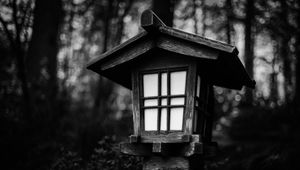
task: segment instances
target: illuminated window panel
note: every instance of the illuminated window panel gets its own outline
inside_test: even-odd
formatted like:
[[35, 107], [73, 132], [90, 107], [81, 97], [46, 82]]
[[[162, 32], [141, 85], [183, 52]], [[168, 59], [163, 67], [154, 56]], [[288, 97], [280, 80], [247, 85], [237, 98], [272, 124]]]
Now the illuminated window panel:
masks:
[[148, 99], [144, 101], [144, 106], [158, 106], [158, 99]]
[[161, 115], [160, 130], [162, 131], [166, 131], [167, 129], [167, 108], [163, 108], [162, 110], [161, 108]]
[[158, 74], [145, 74], [143, 77], [144, 86], [143, 90], [144, 88], [144, 97], [158, 96]]
[[143, 90], [143, 98], [144, 128], [145, 131], [182, 131], [183, 127], [183, 118], [185, 105], [185, 101], [186, 81], [187, 71], [178, 71], [166, 70], [164, 71], [158, 71], [155, 73], [147, 73], [143, 75], [142, 74], [143, 82], [142, 86]]
[[184, 97], [179, 97], [181, 98], [171, 98], [170, 103], [172, 105], [184, 105], [185, 99]]
[[162, 100], [161, 98], [161, 106], [166, 106], [167, 104], [167, 98], [163, 98]]
[[171, 88], [170, 86], [171, 95], [181, 95], [185, 94], [186, 77], [186, 71], [180, 71], [178, 72], [171, 72], [170, 75], [170, 80], [171, 82], [170, 81]]
[[145, 122], [144, 120], [145, 131], [157, 131], [158, 129], [157, 130], [158, 114], [158, 109], [145, 109], [144, 112], [144, 118]]
[[178, 131], [182, 130], [183, 118], [183, 110], [185, 109], [181, 108], [171, 108], [170, 111], [170, 130]]
[[167, 73], [162, 73], [161, 76], [161, 95], [163, 96], [167, 95]]

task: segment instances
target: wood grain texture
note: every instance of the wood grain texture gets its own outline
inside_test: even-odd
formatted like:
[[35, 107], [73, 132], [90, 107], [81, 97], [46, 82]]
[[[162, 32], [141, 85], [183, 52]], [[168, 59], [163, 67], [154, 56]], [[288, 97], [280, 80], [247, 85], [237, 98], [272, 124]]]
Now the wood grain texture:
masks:
[[144, 143], [152, 143], [156, 142], [165, 143], [180, 143], [189, 142], [190, 140], [191, 139], [187, 137], [181, 132], [177, 132], [179, 133], [163, 134], [152, 135], [144, 136], [146, 135], [141, 136], [141, 142]]
[[158, 153], [162, 152], [162, 144], [159, 142], [154, 142], [152, 145], [152, 152], [154, 153]]
[[138, 143], [140, 141], [140, 137], [136, 135], [130, 135], [129, 138], [129, 142], [132, 143]]
[[187, 77], [187, 88], [186, 92], [187, 96], [186, 101], [186, 106], [184, 118], [184, 133], [187, 135], [191, 135], [193, 132], [193, 120], [195, 109], [195, 95], [196, 87], [195, 85], [197, 81], [197, 67], [196, 62], [192, 64], [191, 64], [189, 68], [189, 71]]
[[135, 42], [143, 37], [145, 37], [148, 33], [146, 31], [142, 31], [142, 32], [135, 36], [131, 38], [125, 42], [119, 45], [104, 53], [93, 59], [87, 64], [87, 68], [93, 70], [95, 69], [95, 64], [98, 65], [100, 61], [101, 62], [107, 60], [109, 60], [111, 55], [118, 51], [119, 51]]
[[140, 99], [139, 101], [140, 95], [139, 84], [138, 77], [139, 75], [137, 71], [135, 70], [133, 70], [132, 75], [132, 88], [133, 86], [132, 92], [132, 96], [133, 114], [133, 123], [134, 135], [136, 136], [140, 136], [141, 134], [141, 125], [140, 103]]
[[217, 59], [219, 55], [218, 51], [215, 50], [211, 48], [208, 48], [204, 46], [200, 46], [196, 44], [192, 43], [188, 41], [184, 41], [172, 36], [160, 35], [162, 36], [157, 37], [156, 46], [162, 49], [164, 49], [171, 52], [174, 52], [188, 56], [190, 56], [205, 59], [210, 59], [215, 60]]
[[143, 143], [139, 142], [135, 143], [122, 143], [120, 144], [120, 148], [122, 153], [131, 155], [148, 156], [152, 156], [156, 154], [158, 154], [166, 156], [171, 155], [176, 156], [183, 156], [190, 157], [190, 156], [203, 154], [204, 149], [203, 148], [204, 145], [202, 144], [201, 139], [199, 135], [193, 135], [188, 138], [190, 142], [172, 143], [161, 143], [161, 142]]
[[140, 156], [153, 156], [157, 155], [166, 156], [182, 156], [187, 157], [198, 156], [202, 156], [206, 158], [210, 158], [216, 156], [218, 151], [218, 147], [217, 143], [213, 142], [204, 143], [200, 142], [180, 143], [129, 143], [125, 143], [125, 142], [120, 144], [120, 149], [121, 153], [129, 155]]
[[117, 56], [113, 58], [112, 58], [108, 61], [102, 63], [100, 68], [102, 71], [105, 70], [115, 67], [123, 63], [125, 63], [145, 53], [151, 49], [155, 46], [154, 41], [151, 39], [147, 39], [145, 40], [141, 40], [138, 44], [137, 42], [134, 46], [128, 47], [128, 49], [127, 50], [123, 52], [119, 51]]
[[166, 26], [160, 26], [159, 29], [160, 32], [166, 34], [179, 38], [183, 40], [187, 40], [188, 41], [197, 43], [197, 44], [206, 46], [211, 48], [229, 53], [236, 55], [238, 54], [238, 51], [236, 47], [229, 44], [228, 44], [218, 41], [202, 37], [202, 36], [197, 35], [189, 33], [176, 29]]

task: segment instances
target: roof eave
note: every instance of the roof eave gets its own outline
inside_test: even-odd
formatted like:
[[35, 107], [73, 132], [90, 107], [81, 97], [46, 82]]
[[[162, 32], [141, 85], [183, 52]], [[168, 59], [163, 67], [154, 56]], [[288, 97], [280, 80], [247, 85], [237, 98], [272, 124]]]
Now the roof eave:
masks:
[[97, 57], [89, 61], [86, 67], [88, 69], [93, 70], [94, 65], [97, 63], [99, 64], [100, 63], [104, 61], [109, 59], [109, 56], [113, 55], [115, 53], [120, 50], [122, 50], [138, 40], [146, 36], [149, 33], [146, 31], [142, 31], [142, 32], [138, 34], [130, 39], [119, 45], [113, 48], [112, 49], [101, 54]]

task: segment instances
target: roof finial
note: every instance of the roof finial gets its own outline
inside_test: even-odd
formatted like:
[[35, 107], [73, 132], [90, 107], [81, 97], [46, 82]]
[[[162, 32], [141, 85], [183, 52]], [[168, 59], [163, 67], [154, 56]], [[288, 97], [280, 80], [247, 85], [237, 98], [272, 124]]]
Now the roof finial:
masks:
[[141, 18], [141, 25], [146, 31], [150, 31], [152, 29], [156, 28], [160, 26], [166, 26], [160, 18], [151, 10], [146, 10], [142, 13]]

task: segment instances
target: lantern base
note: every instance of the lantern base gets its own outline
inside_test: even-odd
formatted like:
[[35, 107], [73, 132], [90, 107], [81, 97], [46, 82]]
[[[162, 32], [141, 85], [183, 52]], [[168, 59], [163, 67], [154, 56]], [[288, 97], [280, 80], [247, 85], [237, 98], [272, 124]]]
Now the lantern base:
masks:
[[120, 143], [120, 149], [123, 154], [133, 155], [140, 156], [144, 157], [143, 170], [198, 170], [202, 170], [204, 166], [204, 159], [212, 157], [216, 155], [217, 151], [217, 143], [213, 142], [207, 143], [204, 144], [198, 141], [196, 142], [195, 141], [188, 143], [143, 143], [139, 142], [133, 143]]
[[217, 151], [217, 143], [213, 142], [208, 143], [204, 143], [197, 141], [192, 141], [194, 142], [184, 143], [161, 143], [157, 142], [151, 143], [143, 143], [139, 142], [133, 143], [124, 142], [120, 144], [120, 151], [125, 154], [129, 155], [140, 156], [158, 156], [156, 155], [163, 156], [173, 156], [178, 157], [176, 156], [190, 157], [196, 155], [200, 155], [204, 157], [212, 157], [216, 155]]

